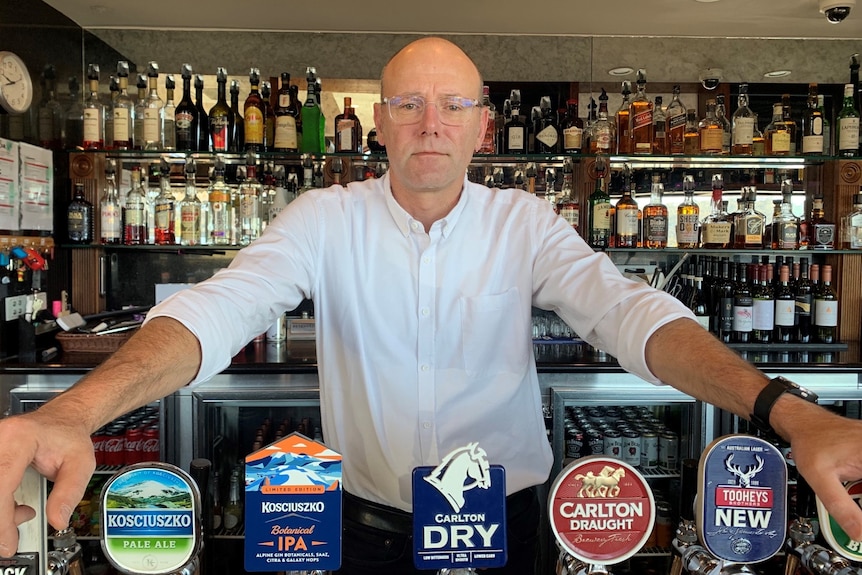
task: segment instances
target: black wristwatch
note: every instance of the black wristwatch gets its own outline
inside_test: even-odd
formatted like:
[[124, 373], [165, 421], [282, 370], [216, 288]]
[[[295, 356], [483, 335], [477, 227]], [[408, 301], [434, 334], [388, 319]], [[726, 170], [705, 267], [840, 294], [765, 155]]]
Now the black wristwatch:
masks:
[[769, 417], [772, 409], [775, 403], [782, 394], [787, 393], [801, 398], [812, 403], [817, 403], [818, 397], [815, 393], [783, 377], [779, 376], [772, 379], [762, 390], [759, 394], [755, 402], [753, 412], [749, 418], [752, 424], [765, 433], [771, 433], [773, 430], [769, 422]]

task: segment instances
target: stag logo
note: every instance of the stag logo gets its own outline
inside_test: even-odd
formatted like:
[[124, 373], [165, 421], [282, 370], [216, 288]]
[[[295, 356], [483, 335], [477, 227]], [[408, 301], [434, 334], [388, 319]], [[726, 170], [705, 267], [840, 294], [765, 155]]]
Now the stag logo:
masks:
[[454, 450], [444, 457], [440, 464], [432, 470], [430, 474], [422, 478], [437, 489], [448, 501], [456, 513], [460, 512], [465, 503], [464, 493], [475, 488], [488, 489], [491, 485], [490, 467], [486, 453], [475, 441], [465, 446]]
[[605, 466], [597, 475], [590, 471], [585, 474], [575, 474], [574, 479], [582, 481], [582, 485], [578, 492], [578, 497], [596, 498], [597, 497], [614, 497], [618, 496], [620, 491], [619, 482], [621, 478], [625, 476], [625, 470], [623, 467], [615, 468], [611, 466]]
[[755, 456], [756, 464], [747, 466], [745, 470], [741, 469], [739, 465], [731, 463], [734, 456], [732, 452], [725, 461], [725, 468], [739, 478], [739, 485], [744, 488], [751, 487], [751, 481], [755, 475], [763, 469], [764, 462], [762, 458], [758, 455]]

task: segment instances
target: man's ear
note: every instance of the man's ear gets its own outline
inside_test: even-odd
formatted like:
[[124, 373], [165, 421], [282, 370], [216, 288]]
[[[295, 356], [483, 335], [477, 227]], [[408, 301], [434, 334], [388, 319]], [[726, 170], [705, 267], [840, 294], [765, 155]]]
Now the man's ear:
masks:
[[377, 131], [377, 140], [380, 145], [385, 146], [385, 136], [382, 124], [383, 104], [379, 103], [374, 103], [373, 110], [374, 114], [374, 119], [375, 127]]

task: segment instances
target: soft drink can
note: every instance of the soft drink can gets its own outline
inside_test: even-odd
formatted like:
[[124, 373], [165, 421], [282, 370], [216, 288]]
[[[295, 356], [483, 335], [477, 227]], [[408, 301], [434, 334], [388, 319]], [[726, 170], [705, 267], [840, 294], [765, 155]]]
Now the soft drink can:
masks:
[[119, 426], [111, 426], [106, 431], [106, 438], [103, 451], [104, 455], [103, 460], [103, 464], [107, 466], [122, 466], [125, 462], [125, 432], [123, 428]]
[[160, 436], [158, 427], [154, 425], [144, 429], [142, 444], [142, 461], [160, 461]]
[[139, 427], [128, 427], [125, 432], [125, 455], [124, 459], [125, 465], [129, 465], [143, 461], [142, 454], [143, 429]]
[[105, 457], [105, 443], [109, 437], [105, 428], [103, 427], [94, 433], [91, 437], [93, 445], [96, 466], [105, 465], [104, 459]]

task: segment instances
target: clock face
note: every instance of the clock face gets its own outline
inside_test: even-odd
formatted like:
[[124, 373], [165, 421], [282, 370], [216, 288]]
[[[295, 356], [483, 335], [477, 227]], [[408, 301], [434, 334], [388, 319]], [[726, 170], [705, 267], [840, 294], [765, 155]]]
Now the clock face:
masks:
[[17, 55], [7, 51], [0, 51], [0, 105], [7, 111], [14, 114], [20, 114], [26, 112], [32, 103], [33, 91], [32, 80], [24, 62]]

